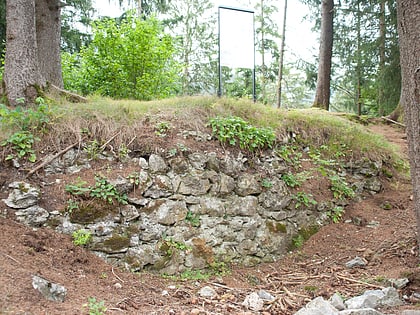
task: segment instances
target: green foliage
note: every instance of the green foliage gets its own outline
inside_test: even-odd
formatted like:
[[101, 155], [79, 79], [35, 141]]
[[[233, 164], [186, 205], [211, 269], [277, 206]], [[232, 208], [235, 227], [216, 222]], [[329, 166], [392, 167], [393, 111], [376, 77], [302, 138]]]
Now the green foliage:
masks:
[[331, 184], [330, 188], [333, 193], [334, 198], [342, 200], [342, 199], [349, 198], [353, 198], [355, 194], [355, 193], [352, 188], [348, 185], [344, 178], [338, 175], [338, 174], [334, 174], [329, 176], [329, 181], [330, 179]]
[[170, 129], [170, 124], [171, 123], [163, 121], [165, 122], [159, 122], [159, 123], [155, 125], [155, 134], [160, 137], [166, 137], [167, 133]]
[[115, 186], [108, 182], [109, 181], [105, 178], [100, 176], [95, 176], [95, 186], [90, 188], [90, 195], [95, 198], [101, 199], [106, 201], [110, 204], [113, 204], [114, 200], [118, 202], [116, 203], [123, 204], [127, 204], [127, 197], [125, 194], [121, 195], [116, 189]]
[[302, 172], [294, 174], [289, 172], [290, 173], [282, 174], [281, 178], [286, 184], [288, 186], [293, 188], [300, 187], [303, 182], [304, 181], [309, 178], [309, 176], [308, 172]]
[[115, 186], [109, 183], [107, 179], [101, 176], [95, 176], [95, 186], [87, 186], [87, 183], [83, 181], [79, 181], [73, 184], [69, 184], [65, 186], [65, 190], [72, 195], [103, 200], [109, 203], [109, 204], [113, 204], [115, 201], [119, 204], [127, 204], [127, 195], [119, 193], [115, 187]]
[[34, 163], [36, 160], [36, 156], [35, 152], [32, 148], [35, 141], [40, 139], [35, 138], [33, 134], [27, 131], [20, 131], [13, 134], [1, 143], [1, 146], [5, 146], [10, 145], [14, 153], [10, 154], [6, 157], [6, 160], [11, 160], [15, 158], [22, 159], [26, 157], [30, 162]]
[[305, 241], [304, 237], [300, 234], [297, 235], [292, 238], [293, 246], [295, 248], [301, 248], [303, 245]]
[[291, 165], [296, 168], [301, 166], [300, 165], [302, 156], [302, 152], [297, 152], [297, 148], [294, 146], [287, 145], [283, 145], [278, 148], [275, 149], [276, 154], [280, 157], [287, 163]]
[[75, 231], [72, 233], [73, 243], [77, 246], [85, 246], [91, 241], [92, 235], [90, 232], [82, 229], [78, 229], [80, 230]]
[[196, 213], [191, 212], [193, 211], [188, 211], [186, 216], [185, 221], [189, 222], [193, 227], [199, 227], [200, 225], [200, 215]]
[[273, 187], [273, 183], [269, 180], [266, 178], [264, 178], [261, 183], [262, 187], [266, 188], [268, 189]]
[[9, 109], [6, 105], [0, 104], [0, 121], [3, 125], [7, 126], [12, 129], [16, 129], [24, 131], [36, 131], [34, 130], [44, 131], [47, 127], [50, 122], [51, 124], [52, 111], [51, 109], [42, 97], [38, 97], [35, 102], [36, 102], [36, 106], [25, 107], [24, 100], [21, 100], [21, 105], [13, 109]]
[[87, 155], [90, 160], [94, 160], [98, 159], [100, 153], [101, 155], [102, 151], [101, 146], [99, 143], [95, 138], [94, 140], [87, 144], [83, 149], [83, 150]]
[[210, 119], [210, 123], [213, 133], [222, 144], [228, 143], [233, 146], [239, 144], [240, 148], [248, 150], [254, 153], [257, 149], [272, 148], [273, 145], [276, 138], [274, 131], [270, 128], [258, 128], [251, 125], [241, 118], [232, 116], [226, 118], [218, 117]]
[[315, 200], [311, 194], [308, 194], [304, 192], [297, 192], [296, 194], [292, 196], [293, 200], [295, 200], [295, 207], [296, 209], [301, 207], [303, 205], [306, 207], [308, 207], [312, 205], [317, 205], [317, 201]]
[[335, 207], [327, 212], [327, 216], [330, 218], [333, 223], [337, 223], [340, 222], [343, 216], [345, 211], [343, 207], [339, 206], [335, 206]]
[[132, 14], [128, 14], [126, 18], [118, 22], [114, 19], [103, 19], [94, 23], [93, 28], [93, 39], [89, 46], [82, 50], [79, 57], [66, 57], [64, 71], [65, 86], [86, 94], [95, 93], [116, 98], [125, 98], [147, 100], [155, 98], [164, 98], [175, 94], [177, 87], [177, 67], [172, 59], [174, 48], [172, 37], [164, 34], [161, 26], [157, 20], [153, 18], [144, 20], [137, 18]]
[[91, 297], [89, 298], [88, 299], [88, 303], [83, 305], [85, 306], [84, 307], [88, 309], [89, 315], [103, 315], [106, 313], [107, 309], [105, 306], [105, 305], [104, 301], [97, 301], [96, 298], [92, 297]]
[[166, 237], [161, 241], [160, 250], [165, 252], [167, 256], [171, 256], [173, 255], [175, 251], [179, 250], [180, 251], [190, 251], [192, 248], [183, 242], [176, 241], [169, 237]]

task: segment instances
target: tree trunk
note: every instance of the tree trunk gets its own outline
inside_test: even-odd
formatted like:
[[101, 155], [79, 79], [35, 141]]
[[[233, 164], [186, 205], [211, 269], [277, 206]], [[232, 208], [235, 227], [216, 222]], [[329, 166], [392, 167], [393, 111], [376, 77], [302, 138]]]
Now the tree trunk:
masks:
[[45, 83], [40, 74], [38, 64], [35, 19], [35, 0], [9, 0], [6, 4], [6, 49], [4, 75], [4, 90], [9, 104], [13, 106], [17, 105], [22, 98], [28, 102], [33, 102], [38, 95], [38, 89], [42, 88]]
[[61, 88], [64, 86], [63, 81], [61, 67], [60, 40], [61, 40], [61, 20], [60, 16], [61, 12], [61, 5], [59, 0], [35, 0], [36, 6], [36, 35], [38, 51], [39, 69], [46, 81]]
[[280, 52], [279, 61], [278, 81], [277, 92], [277, 108], [281, 107], [282, 88], [283, 72], [284, 60], [285, 40], [286, 27], [287, 9], [287, 0], [285, 0], [283, 18], [283, 23], [282, 36]]
[[418, 24], [420, 17], [420, 2], [417, 0], [397, 0], [398, 20], [398, 28], [400, 48], [400, 59], [402, 78], [402, 90], [400, 102], [404, 109], [405, 113], [405, 120], [407, 128], [407, 134], [409, 149], [411, 176], [413, 186], [414, 204], [414, 210], [416, 215], [417, 225], [417, 234], [419, 249], [420, 251], [420, 34]]
[[333, 30], [334, 0], [322, 0], [321, 11], [321, 31], [320, 42], [319, 61], [317, 85], [315, 98], [313, 106], [329, 110], [330, 98], [330, 87], [332, 55], [333, 39]]
[[378, 89], [378, 112], [379, 116], [384, 116], [384, 87], [383, 83], [384, 79], [385, 64], [386, 52], [386, 21], [385, 4], [385, 0], [380, 0], [380, 9], [379, 24], [380, 28], [378, 41], [379, 43], [379, 56], [378, 73], [378, 77], [377, 79], [380, 83]]

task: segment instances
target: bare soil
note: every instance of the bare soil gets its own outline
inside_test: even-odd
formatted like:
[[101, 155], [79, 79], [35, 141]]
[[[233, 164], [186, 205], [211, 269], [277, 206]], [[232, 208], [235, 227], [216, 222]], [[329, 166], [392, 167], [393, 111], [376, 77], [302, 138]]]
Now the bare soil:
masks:
[[[69, 236], [59, 234], [48, 228], [33, 229], [16, 222], [6, 205], [2, 204], [0, 222], [0, 314], [89, 314], [87, 304], [89, 296], [103, 302], [107, 309], [106, 314], [255, 314], [243, 308], [242, 303], [246, 295], [262, 289], [275, 296], [277, 300], [265, 305], [265, 311], [259, 314], [292, 314], [315, 296], [330, 297], [335, 291], [348, 298], [367, 290], [388, 286], [386, 279], [407, 277], [411, 280], [408, 286], [399, 291], [407, 303], [400, 307], [381, 311], [387, 314], [397, 314], [403, 309], [420, 309], [420, 301], [413, 296], [412, 292], [420, 292], [420, 278], [419, 255], [416, 244], [415, 219], [409, 180], [395, 176], [391, 179], [384, 180], [384, 190], [380, 193], [350, 204], [346, 209], [344, 220], [340, 223], [324, 226], [301, 247], [276, 262], [251, 268], [232, 266], [230, 274], [203, 280], [176, 281], [147, 273], [134, 274], [114, 267], [82, 248], [75, 246]], [[32, 275], [38, 275], [65, 286], [69, 292], [64, 302], [53, 302], [45, 300], [32, 286]], [[393, 126], [380, 124], [371, 126], [372, 132], [380, 133], [399, 147], [402, 156], [406, 156], [407, 148], [404, 131]], [[11, 168], [2, 168], [0, 172], [1, 199], [7, 196], [6, 185], [22, 176]], [[63, 190], [53, 184], [48, 196], [43, 196], [44, 203], [50, 207], [63, 204]], [[363, 268], [347, 269], [344, 263], [357, 256], [365, 258], [368, 265]], [[204, 298], [197, 295], [198, 289], [208, 285], [218, 291], [215, 298]], [[384, 204], [391, 204], [391, 209], [385, 210]], [[82, 176], [89, 176], [87, 172]]]

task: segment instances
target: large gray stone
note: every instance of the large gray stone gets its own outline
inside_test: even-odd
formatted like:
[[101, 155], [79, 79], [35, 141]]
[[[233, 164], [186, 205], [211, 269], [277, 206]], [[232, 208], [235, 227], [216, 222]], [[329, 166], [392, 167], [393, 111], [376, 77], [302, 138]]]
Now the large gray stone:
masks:
[[211, 185], [209, 179], [205, 178], [204, 178], [198, 174], [190, 174], [180, 178], [180, 181], [178, 189], [178, 193], [185, 195], [203, 195], [207, 193], [210, 189]]
[[362, 309], [358, 309], [344, 310], [339, 312], [338, 314], [341, 315], [383, 315], [382, 313], [374, 309], [370, 308], [366, 308]]
[[261, 193], [262, 189], [259, 179], [259, 175], [255, 174], [244, 173], [239, 176], [237, 180], [235, 191], [239, 196], [257, 195], [257, 194]]
[[23, 182], [13, 182], [8, 187], [13, 189], [9, 195], [7, 199], [4, 199], [5, 204], [10, 208], [19, 209], [24, 209], [36, 205], [39, 199], [40, 195], [40, 190], [27, 183]]
[[244, 197], [236, 197], [230, 198], [230, 204], [228, 201], [226, 204], [226, 213], [230, 215], [237, 216], [253, 216], [257, 213], [258, 201], [257, 197], [253, 196], [248, 196]]
[[63, 286], [55, 283], [53, 283], [45, 279], [35, 275], [32, 279], [32, 284], [33, 288], [40, 292], [47, 300], [54, 301], [64, 302], [67, 293], [67, 289]]
[[165, 161], [160, 155], [152, 154], [151, 154], [149, 158], [149, 167], [152, 172], [157, 173], [164, 173], [168, 168], [168, 167]]
[[298, 311], [295, 315], [338, 315], [339, 313], [337, 309], [336, 309], [328, 302], [322, 297], [318, 297], [313, 300], [309, 302], [306, 306]]
[[156, 215], [158, 223], [165, 225], [172, 225], [178, 222], [185, 220], [188, 210], [185, 201], [175, 201], [169, 200], [161, 205], [157, 211]]
[[351, 298], [345, 301], [345, 305], [346, 305], [348, 309], [356, 309], [371, 308], [375, 309], [381, 305], [381, 301], [385, 296], [384, 292], [381, 290], [368, 290], [362, 295]]
[[17, 219], [18, 220], [23, 223], [30, 226], [37, 227], [42, 226], [48, 219], [49, 215], [48, 211], [37, 205], [35, 205], [25, 209], [21, 209], [15, 212]]

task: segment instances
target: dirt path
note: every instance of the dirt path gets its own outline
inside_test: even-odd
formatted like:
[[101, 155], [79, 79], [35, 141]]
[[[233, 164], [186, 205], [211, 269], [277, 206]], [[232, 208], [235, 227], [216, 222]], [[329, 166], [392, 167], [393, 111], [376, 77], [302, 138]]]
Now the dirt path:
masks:
[[[94, 255], [74, 246], [68, 236], [60, 235], [48, 229], [33, 230], [2, 216], [0, 218], [0, 314], [88, 314], [86, 304], [89, 297], [95, 297], [97, 301], [104, 301], [108, 310], [105, 314], [254, 314], [244, 310], [241, 304], [247, 294], [263, 289], [277, 298], [275, 302], [266, 306], [265, 314], [292, 314], [312, 297], [321, 295], [327, 297], [337, 292], [345, 296], [358, 294], [368, 289], [386, 286], [386, 279], [408, 277], [413, 281], [401, 292], [410, 298], [412, 292], [420, 292], [418, 257], [416, 250], [414, 216], [410, 199], [410, 182], [401, 178], [393, 178], [384, 183], [385, 191], [347, 207], [343, 222], [323, 227], [298, 250], [279, 261], [252, 268], [234, 268], [229, 275], [212, 279], [180, 282], [170, 280], [144, 273], [133, 274], [114, 268]], [[36, 274], [63, 285], [69, 290], [66, 300], [62, 303], [45, 301], [31, 286], [32, 276]], [[387, 125], [375, 125], [370, 128], [373, 132], [382, 134], [390, 141], [400, 147], [402, 153], [407, 154], [406, 143], [403, 131]], [[367, 267], [353, 270], [345, 269], [345, 262], [357, 256], [367, 260]], [[197, 291], [205, 285], [211, 286], [218, 294], [212, 298], [199, 297]], [[414, 300], [398, 309], [382, 311], [396, 314], [401, 309], [420, 309], [418, 302]], [[3, 177], [7, 175], [3, 169]]]

